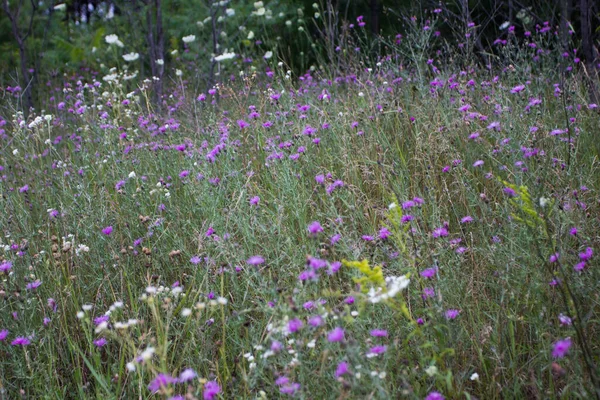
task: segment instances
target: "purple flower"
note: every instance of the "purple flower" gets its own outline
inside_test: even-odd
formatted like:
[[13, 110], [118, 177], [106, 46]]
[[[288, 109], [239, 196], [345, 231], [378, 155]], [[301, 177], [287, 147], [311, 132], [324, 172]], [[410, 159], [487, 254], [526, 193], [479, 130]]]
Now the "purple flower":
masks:
[[221, 389], [219, 385], [216, 381], [209, 381], [204, 384], [203, 400], [213, 400], [221, 391]]
[[324, 230], [320, 223], [317, 221], [312, 221], [308, 226], [308, 230], [311, 235], [315, 235]]
[[335, 245], [339, 240], [341, 237], [341, 235], [339, 234], [334, 234], [330, 239], [330, 241], [331, 245]]
[[569, 317], [562, 314], [561, 313], [558, 317], [559, 320], [562, 326], [568, 326], [572, 325], [572, 319]]
[[323, 324], [323, 320], [321, 316], [317, 315], [316, 316], [310, 317], [308, 321], [308, 323], [311, 327], [315, 327], [315, 328], [320, 326]]
[[386, 337], [388, 336], [388, 332], [385, 330], [377, 329], [375, 329], [370, 331], [370, 335], [374, 337]]
[[473, 167], [479, 167], [483, 165], [484, 163], [484, 161], [482, 160], [477, 160], [473, 165]]
[[374, 237], [369, 235], [363, 235], [362, 238], [364, 241], [373, 241], [374, 239]]
[[171, 376], [167, 374], [159, 373], [153, 381], [152, 380], [148, 386], [149, 390], [154, 393], [158, 392], [161, 388], [164, 388], [173, 383], [177, 383], [177, 379], [172, 377]]
[[251, 198], [249, 204], [254, 206], [258, 206], [259, 202], [260, 202], [260, 198], [257, 196], [255, 196]]
[[436, 269], [434, 268], [429, 268], [422, 271], [420, 272], [421, 276], [427, 279], [431, 278], [435, 275], [436, 271]]
[[280, 387], [280, 392], [283, 394], [294, 395], [300, 388], [300, 384], [298, 383], [290, 383]]
[[247, 260], [247, 264], [252, 265], [258, 265], [262, 264], [265, 261], [263, 257], [259, 255], [256, 255], [251, 257]]
[[4, 330], [0, 330], [0, 341], [4, 341], [8, 335], [9, 333], [10, 332], [6, 329], [2, 329]]
[[432, 235], [435, 238], [448, 236], [449, 233], [446, 227], [438, 227], [433, 230]]
[[197, 375], [195, 371], [193, 369], [189, 368], [181, 372], [181, 374], [179, 376], [179, 382], [187, 382], [193, 380]]
[[461, 219], [461, 223], [464, 223], [462, 224], [473, 222], [474, 219], [470, 216], [466, 216]]
[[16, 337], [11, 343], [12, 346], [26, 346], [30, 344], [31, 343], [29, 339], [25, 337]]
[[243, 129], [249, 126], [249, 125], [246, 121], [242, 120], [237, 120], [237, 123], [240, 129]]
[[189, 170], [184, 170], [180, 172], [179, 177], [183, 179], [184, 178], [188, 176], [190, 172]]
[[370, 348], [367, 354], [367, 357], [374, 357], [381, 354], [385, 353], [387, 350], [387, 346], [382, 345], [378, 345]]
[[190, 260], [191, 263], [195, 265], [199, 264], [201, 262], [201, 258], [200, 257], [196, 255], [197, 256], [193, 256]]
[[458, 317], [460, 311], [455, 309], [449, 309], [445, 311], [445, 318], [448, 320], [452, 320]]
[[379, 232], [379, 238], [382, 240], [384, 240], [388, 238], [391, 234], [391, 233], [386, 227], [382, 227]]
[[340, 362], [336, 368], [335, 377], [338, 378], [345, 374], [349, 373], [349, 369], [348, 364], [347, 362]]
[[33, 290], [41, 286], [42, 282], [38, 279], [37, 281], [31, 282], [26, 285], [26, 290]]
[[591, 247], [587, 247], [585, 251], [586, 252], [579, 253], [579, 257], [581, 261], [588, 261], [592, 258], [593, 254], [593, 250]]
[[525, 89], [525, 85], [518, 85], [514, 87], [513, 87], [510, 92], [513, 94], [515, 94], [519, 93]]
[[102, 232], [103, 234], [108, 236], [109, 235], [113, 232], [113, 228], [112, 226], [108, 226], [104, 228], [103, 227]]
[[27, 184], [23, 186], [24, 187], [19, 188], [19, 192], [22, 193], [27, 192], [29, 190], [29, 186]]
[[2, 261], [4, 262], [0, 263], [0, 272], [8, 272], [12, 267], [12, 263], [9, 261]]
[[503, 190], [504, 193], [509, 197], [516, 197], [517, 195], [516, 191], [513, 189], [509, 187], [505, 187]]
[[335, 327], [330, 333], [329, 331], [328, 338], [327, 338], [329, 342], [340, 342], [344, 340], [344, 330], [340, 327]]
[[426, 396], [424, 400], [443, 400], [445, 399], [443, 395], [441, 393], [434, 391], [432, 391]]
[[93, 341], [93, 344], [99, 348], [103, 347], [107, 342], [108, 341], [104, 338], [100, 338]]
[[553, 347], [552, 356], [555, 358], [563, 358], [568, 352], [572, 344], [572, 342], [570, 338], [565, 338], [567, 339], [560, 340], [555, 343], [554, 343]]
[[290, 333], [293, 333], [299, 330], [303, 327], [303, 325], [302, 321], [296, 318], [294, 319], [293, 319], [288, 322], [288, 329]]

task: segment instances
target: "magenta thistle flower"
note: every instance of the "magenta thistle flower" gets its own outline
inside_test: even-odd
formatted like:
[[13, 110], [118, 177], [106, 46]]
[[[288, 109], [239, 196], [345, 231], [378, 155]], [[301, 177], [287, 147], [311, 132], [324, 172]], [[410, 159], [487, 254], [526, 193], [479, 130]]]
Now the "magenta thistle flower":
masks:
[[190, 260], [191, 263], [195, 265], [199, 264], [201, 262], [201, 258], [200, 257], [196, 255], [197, 256], [193, 256]]
[[100, 348], [104, 346], [107, 342], [108, 341], [104, 338], [100, 338], [95, 340], [94, 339], [93, 343], [96, 347]]
[[316, 235], [320, 232], [323, 232], [324, 229], [318, 221], [312, 221], [308, 226], [308, 230], [311, 235]]
[[458, 317], [460, 311], [455, 309], [449, 309], [445, 311], [445, 318], [448, 320], [452, 320]]
[[251, 198], [249, 204], [254, 206], [258, 206], [259, 202], [260, 202], [260, 198], [257, 196], [255, 196]]
[[149, 390], [154, 393], [158, 392], [161, 388], [165, 388], [169, 385], [175, 383], [177, 383], [177, 379], [167, 374], [159, 373], [153, 381], [152, 380], [148, 386]]
[[436, 270], [435, 268], [429, 268], [422, 271], [420, 272], [421, 276], [427, 279], [429, 279], [435, 276]]
[[112, 226], [108, 226], [104, 228], [103, 227], [102, 232], [103, 234], [108, 236], [109, 235], [113, 232], [113, 228]]
[[483, 165], [484, 163], [484, 161], [482, 160], [478, 160], [474, 162], [473, 167], [479, 167]]
[[384, 240], [388, 238], [391, 234], [391, 233], [386, 227], [382, 227], [379, 232], [379, 238], [382, 240]]
[[4, 341], [7, 337], [9, 333], [10, 332], [6, 329], [2, 329], [1, 331], [0, 329], [0, 341]]
[[329, 331], [328, 338], [327, 338], [329, 342], [340, 342], [344, 340], [344, 330], [340, 327], [335, 327], [330, 333]]
[[434, 391], [432, 392], [430, 392], [425, 398], [425, 400], [443, 400], [445, 399], [443, 395], [441, 393]]
[[31, 342], [28, 338], [24, 337], [16, 337], [11, 343], [12, 346], [26, 346], [30, 344]]
[[374, 337], [387, 337], [388, 335], [388, 334], [387, 330], [375, 329], [370, 331], [370, 335]]
[[213, 400], [221, 391], [221, 389], [219, 385], [216, 381], [209, 381], [204, 384], [203, 400]]
[[505, 187], [503, 190], [504, 193], [509, 197], [516, 197], [517, 195], [516, 191], [513, 189], [509, 187]]
[[0, 272], [8, 272], [12, 267], [12, 263], [9, 261], [2, 261], [4, 262], [0, 263]]
[[349, 373], [349, 367], [347, 362], [340, 362], [337, 367], [335, 373], [335, 377], [338, 378], [345, 374]]
[[288, 329], [290, 333], [293, 333], [299, 330], [303, 327], [303, 325], [302, 321], [296, 318], [294, 319], [293, 319], [288, 322]]
[[473, 217], [469, 216], [466, 216], [462, 218], [461, 221], [462, 224], [469, 223], [474, 221]]
[[42, 282], [38, 279], [37, 281], [31, 282], [26, 285], [26, 290], [33, 290], [41, 286]]
[[384, 353], [387, 351], [387, 346], [382, 345], [378, 345], [370, 348], [367, 354], [367, 357], [371, 358]]
[[258, 265], [262, 264], [265, 261], [263, 257], [259, 255], [256, 255], [251, 257], [247, 260], [247, 264], [252, 265]]
[[572, 342], [570, 338], [565, 338], [567, 339], [560, 340], [555, 343], [554, 343], [553, 347], [552, 356], [555, 358], [563, 358], [568, 352], [571, 346], [572, 346]]

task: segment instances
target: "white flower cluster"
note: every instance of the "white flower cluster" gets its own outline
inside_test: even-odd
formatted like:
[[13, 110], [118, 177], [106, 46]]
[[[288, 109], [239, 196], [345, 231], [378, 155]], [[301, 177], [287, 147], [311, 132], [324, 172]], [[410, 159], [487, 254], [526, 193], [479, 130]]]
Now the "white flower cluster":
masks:
[[401, 291], [407, 287], [411, 280], [404, 275], [402, 276], [394, 276], [386, 277], [386, 288], [371, 288], [368, 293], [370, 303], [378, 303], [394, 297]]
[[116, 34], [111, 34], [106, 36], [105, 35], [105, 39], [106, 43], [110, 45], [113, 44], [117, 45], [117, 46], [122, 48], [125, 46], [124, 45], [120, 40]]

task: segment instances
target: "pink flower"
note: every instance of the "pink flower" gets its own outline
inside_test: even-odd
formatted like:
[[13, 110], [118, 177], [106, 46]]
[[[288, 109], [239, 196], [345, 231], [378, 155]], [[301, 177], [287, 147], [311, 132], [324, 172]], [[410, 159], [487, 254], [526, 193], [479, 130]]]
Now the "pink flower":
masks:
[[335, 327], [330, 333], [329, 331], [328, 338], [327, 338], [329, 342], [340, 342], [344, 340], [344, 330], [340, 327]]
[[0, 341], [4, 341], [8, 335], [9, 333], [10, 332], [6, 329], [2, 329], [4, 330], [0, 330]]
[[250, 257], [247, 261], [247, 263], [250, 265], [259, 265], [263, 263], [265, 261], [263, 257], [259, 255], [257, 255]]
[[349, 373], [349, 369], [348, 364], [347, 362], [340, 362], [336, 368], [335, 377], [338, 378], [345, 374]]
[[324, 229], [318, 221], [312, 221], [308, 226], [308, 230], [311, 235], [316, 235], [320, 232], [323, 232]]
[[565, 338], [567, 339], [560, 340], [555, 343], [554, 343], [553, 347], [552, 356], [555, 358], [563, 358], [568, 352], [572, 344], [572, 342], [570, 338]]
[[11, 343], [12, 346], [26, 346], [30, 344], [31, 343], [29, 339], [25, 337], [16, 337]]
[[103, 234], [108, 236], [109, 235], [113, 232], [113, 228], [112, 226], [108, 226], [104, 228], [103, 227], [102, 232]]

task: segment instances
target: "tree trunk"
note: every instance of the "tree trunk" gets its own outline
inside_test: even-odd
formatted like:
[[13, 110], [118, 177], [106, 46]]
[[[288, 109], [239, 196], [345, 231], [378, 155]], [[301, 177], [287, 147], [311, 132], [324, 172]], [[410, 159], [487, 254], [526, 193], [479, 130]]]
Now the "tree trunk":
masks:
[[593, 45], [593, 36], [591, 28], [591, 21], [590, 17], [591, 5], [588, 0], [580, 0], [580, 18], [583, 56], [586, 68], [591, 101], [597, 103], [600, 97], [598, 86], [598, 71], [596, 66], [596, 62]]
[[563, 48], [563, 51], [569, 51], [569, 24], [571, 16], [571, 11], [572, 7], [571, 4], [571, 0], [560, 0], [560, 34], [561, 44]]
[[380, 14], [380, 6], [378, 0], [371, 0], [370, 4], [371, 18], [371, 31], [374, 35], [378, 35], [380, 33], [379, 30], [380, 22], [379, 24]]

